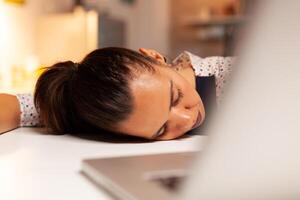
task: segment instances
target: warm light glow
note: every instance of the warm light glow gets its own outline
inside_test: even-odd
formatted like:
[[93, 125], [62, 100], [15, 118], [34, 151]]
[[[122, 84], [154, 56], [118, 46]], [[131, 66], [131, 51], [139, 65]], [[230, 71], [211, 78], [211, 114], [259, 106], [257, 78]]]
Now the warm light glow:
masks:
[[97, 48], [98, 46], [98, 13], [95, 11], [89, 11], [86, 13], [87, 27], [87, 51], [91, 51]]
[[25, 65], [27, 73], [28, 72], [32, 72], [32, 73], [36, 71], [38, 69], [39, 65], [39, 60], [37, 56], [33, 55], [32, 55], [28, 57], [26, 61], [26, 65]]
[[32, 16], [37, 14], [37, 11], [33, 11], [33, 7], [13, 6], [2, 0], [0, 0], [0, 74], [0, 92], [9, 92], [13, 93], [18, 92], [27, 92], [32, 90], [34, 83], [36, 74], [35, 71], [39, 66], [39, 60], [35, 55], [35, 48], [34, 23], [32, 20]]
[[71, 60], [78, 62], [89, 52], [97, 48], [98, 40], [98, 14], [94, 11], [86, 11], [81, 7], [77, 7], [73, 13], [53, 13], [46, 15], [40, 13], [40, 4], [37, 4], [38, 0], [26, 2], [26, 6], [15, 6], [3, 0], [0, 0], [0, 88], [0, 92], [29, 92], [33, 90], [36, 79], [41, 71], [36, 70], [42, 65], [47, 67], [58, 61]]
[[0, 87], [9, 87], [10, 85], [10, 73], [8, 69], [7, 68], [8, 65], [10, 65], [8, 58], [7, 51], [5, 51], [3, 47], [5, 47], [9, 48], [9, 44], [8, 43], [10, 39], [10, 21], [7, 14], [8, 14], [6, 6], [1, 0], [0, 2], [0, 25], [1, 23], [0, 30], [0, 43], [2, 47], [1, 49], [0, 47]]
[[0, 25], [1, 23], [0, 30], [0, 43], [1, 45], [5, 45], [5, 39], [7, 36], [8, 35], [6, 30], [9, 28], [9, 21], [6, 16], [6, 12], [5, 12], [3, 3], [0, 0]]
[[98, 15], [95, 11], [91, 11], [87, 12], [81, 7], [76, 7], [73, 13], [65, 13], [51, 14], [41, 17], [38, 23], [37, 30], [37, 52], [42, 65], [46, 65], [47, 66], [51, 65], [56, 61], [72, 60], [73, 61], [78, 62], [88, 53], [93, 50], [97, 48], [98, 42]]
[[5, 0], [6, 4], [7, 3], [20, 4], [21, 5], [25, 3], [25, 0]]

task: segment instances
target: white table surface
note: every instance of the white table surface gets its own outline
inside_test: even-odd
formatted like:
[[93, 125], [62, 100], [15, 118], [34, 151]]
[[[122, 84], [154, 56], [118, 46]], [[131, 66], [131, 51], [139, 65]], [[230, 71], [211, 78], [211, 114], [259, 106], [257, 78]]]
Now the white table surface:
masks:
[[66, 135], [60, 136], [48, 135], [42, 134], [44, 129], [32, 128], [20, 128], [0, 136], [0, 189], [1, 199], [10, 200], [46, 200], [50, 199], [63, 200], [81, 200], [85, 199], [94, 200], [107, 200], [111, 199], [107, 194], [99, 189], [80, 174], [82, 160], [87, 158], [104, 157], [110, 157], [132, 155], [194, 151], [202, 148], [205, 141], [205, 136], [194, 136], [184, 139], [169, 141], [161, 141], [150, 143], [113, 143], [85, 140]]

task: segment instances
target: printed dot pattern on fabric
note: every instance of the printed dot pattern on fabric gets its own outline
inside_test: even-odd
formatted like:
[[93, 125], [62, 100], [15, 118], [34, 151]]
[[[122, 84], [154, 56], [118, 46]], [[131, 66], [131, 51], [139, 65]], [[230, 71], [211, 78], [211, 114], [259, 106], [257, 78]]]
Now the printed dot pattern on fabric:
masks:
[[17, 94], [16, 96], [19, 102], [21, 111], [20, 122], [20, 126], [23, 127], [42, 126], [42, 125], [39, 113], [35, 107], [33, 99], [33, 96], [30, 94]]
[[202, 58], [191, 53], [187, 51], [186, 51], [181, 54], [175, 59], [174, 58], [173, 64], [179, 65], [180, 67], [184, 67], [181, 65], [188, 65], [192, 67], [193, 67], [196, 76], [201, 77], [214, 76], [216, 81], [216, 91], [217, 103], [220, 104], [226, 83], [232, 70], [232, 66], [235, 62], [235, 58], [233, 57], [222, 57], [216, 56], [212, 57]]

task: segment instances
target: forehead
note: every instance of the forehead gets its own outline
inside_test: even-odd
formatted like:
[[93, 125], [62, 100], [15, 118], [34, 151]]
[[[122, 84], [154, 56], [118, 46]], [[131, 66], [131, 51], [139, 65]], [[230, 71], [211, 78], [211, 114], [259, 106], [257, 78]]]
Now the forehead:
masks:
[[134, 102], [133, 111], [127, 120], [123, 121], [119, 126], [122, 132], [127, 133], [131, 135], [143, 137], [151, 137], [163, 124], [168, 118], [169, 111], [170, 97], [170, 78], [165, 74], [157, 72], [158, 73], [147, 73], [140, 75], [137, 79], [130, 81], [130, 87], [132, 94]]

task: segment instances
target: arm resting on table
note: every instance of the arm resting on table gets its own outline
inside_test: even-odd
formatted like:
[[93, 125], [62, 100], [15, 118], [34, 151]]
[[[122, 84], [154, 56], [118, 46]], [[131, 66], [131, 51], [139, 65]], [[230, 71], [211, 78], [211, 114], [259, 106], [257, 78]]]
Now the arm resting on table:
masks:
[[0, 94], [0, 134], [11, 130], [16, 128], [19, 127], [20, 121], [20, 115], [21, 113], [19, 103], [16, 97], [17, 96], [6, 94]]

